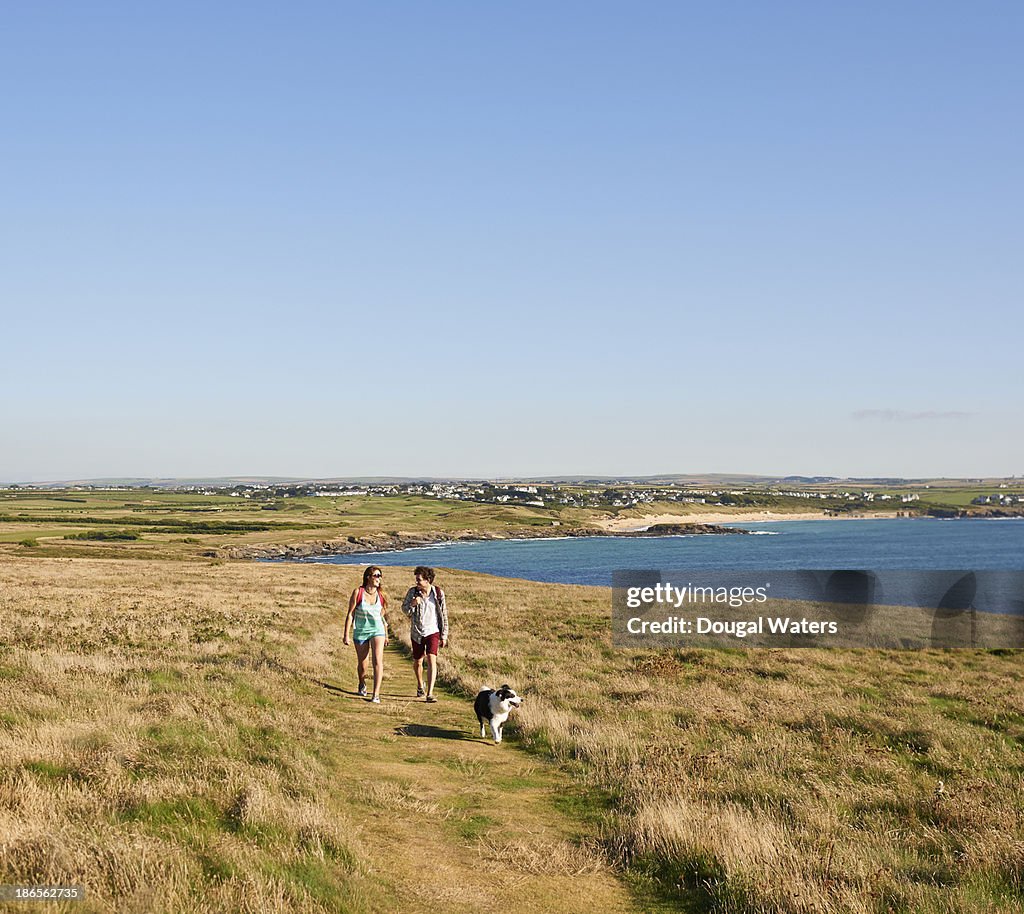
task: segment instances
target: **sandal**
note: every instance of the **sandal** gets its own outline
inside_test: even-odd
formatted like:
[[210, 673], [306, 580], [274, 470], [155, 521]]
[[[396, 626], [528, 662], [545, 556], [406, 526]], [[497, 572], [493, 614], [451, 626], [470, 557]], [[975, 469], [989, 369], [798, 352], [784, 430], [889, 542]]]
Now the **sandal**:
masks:
[[425, 698], [426, 703], [437, 703], [438, 699], [437, 699], [432, 695], [430, 695]]

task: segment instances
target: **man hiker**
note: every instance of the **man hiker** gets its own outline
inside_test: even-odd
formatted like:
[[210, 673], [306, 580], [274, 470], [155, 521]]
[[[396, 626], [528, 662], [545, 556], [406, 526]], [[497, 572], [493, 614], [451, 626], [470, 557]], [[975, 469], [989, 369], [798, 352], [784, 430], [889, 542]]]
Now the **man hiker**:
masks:
[[[434, 584], [435, 573], [433, 568], [418, 566], [414, 571], [415, 585], [410, 588], [402, 604], [402, 610], [411, 619], [411, 633], [414, 667], [417, 685], [417, 697], [425, 697], [426, 702], [433, 703], [437, 701], [433, 694], [437, 671], [437, 655], [439, 648], [446, 645], [448, 638], [448, 619], [444, 592]], [[423, 665], [424, 656], [427, 663], [427, 674], [426, 689], [424, 692]]]

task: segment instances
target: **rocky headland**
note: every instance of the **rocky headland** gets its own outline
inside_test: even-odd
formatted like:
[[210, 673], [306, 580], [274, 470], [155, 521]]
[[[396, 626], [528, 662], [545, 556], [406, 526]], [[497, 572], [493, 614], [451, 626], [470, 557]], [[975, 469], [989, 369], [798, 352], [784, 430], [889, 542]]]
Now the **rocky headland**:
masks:
[[594, 527], [563, 529], [549, 527], [519, 528], [506, 534], [465, 530], [447, 534], [412, 534], [398, 531], [295, 544], [249, 544], [227, 545], [205, 553], [210, 557], [258, 560], [292, 560], [322, 556], [358, 554], [388, 551], [458, 542], [491, 541], [514, 539], [565, 537], [624, 536], [635, 537], [658, 536], [746, 534], [750, 531], [711, 524], [681, 523], [677, 524], [657, 524], [645, 530], [616, 532]]

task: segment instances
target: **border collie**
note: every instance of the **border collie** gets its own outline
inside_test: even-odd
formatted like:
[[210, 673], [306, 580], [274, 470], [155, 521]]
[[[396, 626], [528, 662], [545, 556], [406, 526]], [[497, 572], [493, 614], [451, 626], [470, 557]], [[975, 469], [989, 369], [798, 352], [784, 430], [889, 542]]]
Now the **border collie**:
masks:
[[481, 738], [486, 738], [486, 728], [489, 723], [492, 738], [496, 744], [502, 742], [502, 728], [510, 713], [514, 708], [519, 708], [523, 700], [508, 684], [504, 684], [497, 690], [486, 687], [479, 692], [474, 703], [474, 709], [481, 728], [480, 732]]

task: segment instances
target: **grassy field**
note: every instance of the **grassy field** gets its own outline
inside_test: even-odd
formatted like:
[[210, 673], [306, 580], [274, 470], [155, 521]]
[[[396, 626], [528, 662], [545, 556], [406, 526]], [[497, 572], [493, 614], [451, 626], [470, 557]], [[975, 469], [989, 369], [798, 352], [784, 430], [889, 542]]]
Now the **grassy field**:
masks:
[[[1017, 652], [723, 651], [630, 651], [611, 648], [607, 589], [528, 583], [457, 572], [443, 573], [454, 625], [451, 646], [441, 654], [441, 675], [449, 693], [436, 708], [412, 701], [407, 660], [392, 653], [380, 709], [354, 699], [351, 653], [339, 645], [338, 597], [354, 585], [358, 570], [332, 566], [9, 558], [0, 559], [0, 881], [87, 884], [91, 900], [73, 911], [418, 910], [435, 894], [451, 910], [673, 910], [719, 912], [1014, 912], [1024, 908], [1024, 656]], [[527, 697], [500, 749], [476, 740], [467, 698], [482, 685], [506, 681]], [[407, 572], [385, 570], [393, 598], [405, 591]], [[425, 855], [439, 863], [425, 879], [418, 866]]]
[[[373, 912], [441, 909], [464, 911], [640, 911], [634, 897], [601, 851], [594, 819], [577, 817], [561, 800], [574, 790], [569, 775], [549, 760], [478, 740], [468, 703], [445, 695], [435, 707], [416, 701], [410, 663], [399, 651], [390, 651], [381, 707], [356, 697], [353, 653], [340, 645], [340, 599], [356, 583], [357, 570], [304, 566], [91, 560], [0, 560], [0, 884], [82, 885], [89, 895], [84, 903], [11, 905], [11, 910], [66, 910], [78, 912]], [[586, 877], [588, 894], [580, 895], [575, 879]]]
[[[0, 492], [0, 546], [27, 548], [36, 556], [167, 558], [204, 558], [209, 551], [228, 545], [298, 544], [395, 533], [441, 537], [475, 534], [513, 535], [518, 531], [552, 527], [556, 521], [563, 531], [591, 525], [601, 512], [574, 508], [546, 509], [477, 503], [415, 496], [322, 498], [306, 497], [260, 501], [238, 498], [147, 490], [127, 492]], [[80, 534], [105, 534], [128, 531], [139, 538], [113, 544], [107, 540], [67, 539]]]
[[[546, 531], [564, 533], [593, 528], [608, 517], [638, 518], [647, 515], [674, 514], [685, 520], [688, 515], [710, 512], [722, 515], [764, 509], [780, 514], [846, 509], [845, 503], [763, 495], [754, 506], [717, 507], [676, 502], [653, 502], [634, 507], [583, 508], [564, 506], [541, 507], [489, 504], [421, 496], [252, 498], [184, 493], [152, 489], [128, 491], [38, 491], [0, 490], [0, 550], [36, 556], [205, 559], [218, 551], [280, 545], [346, 543], [350, 540], [392, 536], [442, 538], [531, 535]], [[965, 509], [975, 495], [1020, 491], [1020, 487], [1004, 490], [994, 487], [938, 487], [924, 494], [913, 510], [935, 507], [951, 510]], [[897, 501], [854, 505], [855, 514], [908, 509]]]

